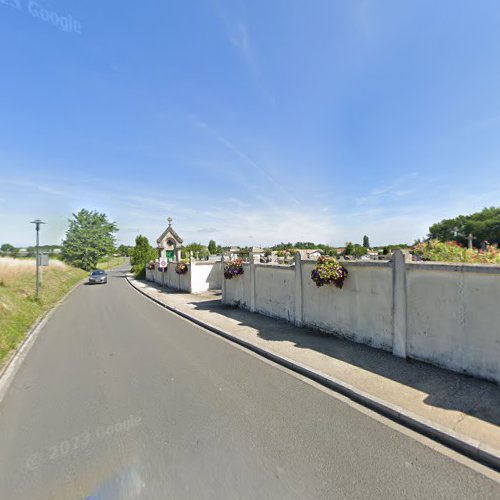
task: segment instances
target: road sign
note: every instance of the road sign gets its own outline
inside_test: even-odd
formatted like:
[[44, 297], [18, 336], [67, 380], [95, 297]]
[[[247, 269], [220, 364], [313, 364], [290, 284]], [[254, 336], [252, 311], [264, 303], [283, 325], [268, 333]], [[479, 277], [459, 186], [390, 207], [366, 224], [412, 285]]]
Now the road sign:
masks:
[[38, 265], [40, 266], [44, 266], [44, 267], [49, 265], [49, 257], [48, 253], [41, 253], [39, 254], [38, 255]]
[[167, 258], [160, 258], [159, 261], [159, 267], [162, 268], [166, 268], [168, 263]]

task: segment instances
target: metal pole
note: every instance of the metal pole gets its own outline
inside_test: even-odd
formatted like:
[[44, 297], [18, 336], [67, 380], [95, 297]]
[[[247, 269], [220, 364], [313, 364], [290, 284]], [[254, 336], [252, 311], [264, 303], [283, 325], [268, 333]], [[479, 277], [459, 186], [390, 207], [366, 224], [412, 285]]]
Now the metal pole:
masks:
[[38, 298], [39, 296], [39, 290], [40, 286], [39, 277], [39, 233], [40, 225], [37, 221], [36, 226], [36, 293], [35, 297]]
[[34, 224], [35, 224], [36, 230], [36, 289], [35, 298], [39, 297], [40, 284], [39, 273], [39, 263], [40, 265], [39, 258], [39, 234], [40, 226], [41, 224], [45, 224], [46, 223], [38, 219], [35, 219], [37, 220], [30, 222]]

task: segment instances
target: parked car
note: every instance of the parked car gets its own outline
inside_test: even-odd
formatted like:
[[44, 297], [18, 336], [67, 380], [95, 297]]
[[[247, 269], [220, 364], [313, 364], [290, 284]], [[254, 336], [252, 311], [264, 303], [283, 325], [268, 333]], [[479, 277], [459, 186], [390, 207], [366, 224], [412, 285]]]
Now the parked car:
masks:
[[103, 284], [107, 283], [107, 274], [105, 271], [101, 270], [95, 270], [90, 273], [88, 283], [91, 284]]

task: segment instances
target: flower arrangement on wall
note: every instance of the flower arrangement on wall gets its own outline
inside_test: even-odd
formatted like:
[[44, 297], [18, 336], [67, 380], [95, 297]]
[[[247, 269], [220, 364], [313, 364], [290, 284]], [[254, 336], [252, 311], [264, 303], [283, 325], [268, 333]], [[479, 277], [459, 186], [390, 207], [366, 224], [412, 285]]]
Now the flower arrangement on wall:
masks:
[[186, 262], [181, 261], [177, 263], [176, 268], [176, 273], [180, 275], [186, 274], [188, 271], [188, 266]]
[[225, 264], [224, 269], [224, 275], [225, 279], [231, 279], [235, 276], [241, 275], [245, 272], [244, 271], [241, 259], [236, 259], [234, 260], [229, 262]]
[[332, 284], [341, 289], [348, 274], [347, 268], [343, 267], [334, 257], [320, 256], [317, 261], [316, 265], [311, 273], [311, 278], [319, 288], [324, 285]]
[[154, 270], [155, 268], [155, 262], [153, 261], [149, 261], [147, 265], [147, 269], [150, 270]]

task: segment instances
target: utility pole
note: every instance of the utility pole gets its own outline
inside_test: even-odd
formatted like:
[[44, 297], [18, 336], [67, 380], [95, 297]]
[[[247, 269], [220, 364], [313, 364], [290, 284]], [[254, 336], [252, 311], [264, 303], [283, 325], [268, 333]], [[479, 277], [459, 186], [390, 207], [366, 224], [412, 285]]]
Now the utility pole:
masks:
[[40, 261], [39, 254], [39, 237], [40, 225], [46, 223], [39, 219], [35, 219], [37, 220], [31, 221], [31, 223], [35, 224], [36, 232], [36, 289], [35, 298], [38, 298], [39, 296], [40, 281], [39, 274]]

